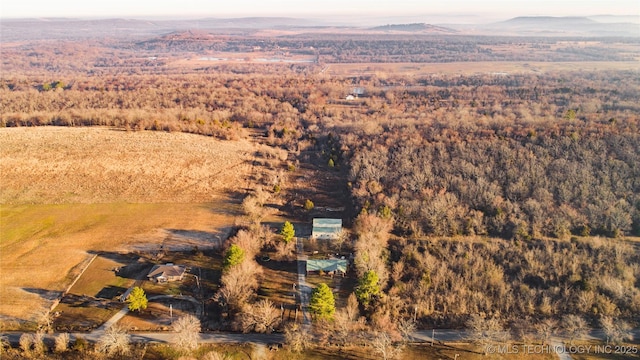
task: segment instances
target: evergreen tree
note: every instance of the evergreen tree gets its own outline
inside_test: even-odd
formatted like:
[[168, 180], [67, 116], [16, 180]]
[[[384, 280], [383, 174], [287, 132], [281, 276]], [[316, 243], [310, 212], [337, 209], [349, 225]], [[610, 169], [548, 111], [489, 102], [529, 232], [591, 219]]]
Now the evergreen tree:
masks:
[[285, 221], [281, 230], [280, 235], [282, 235], [283, 239], [286, 243], [288, 243], [292, 240], [295, 235], [295, 230], [293, 225], [289, 221]]
[[226, 252], [225, 257], [223, 264], [223, 270], [227, 270], [231, 267], [240, 264], [244, 259], [245, 254], [244, 250], [237, 245], [233, 243]]
[[380, 293], [379, 278], [377, 274], [374, 271], [370, 270], [365, 272], [363, 276], [359, 281], [359, 283], [355, 290], [356, 296], [362, 305], [367, 306], [370, 302], [372, 298]]
[[129, 310], [133, 311], [138, 310], [138, 311], [143, 310], [147, 308], [148, 301], [145, 293], [143, 289], [139, 287], [134, 287], [127, 299], [128, 305]]
[[316, 316], [316, 319], [331, 319], [335, 312], [335, 299], [331, 290], [325, 283], [320, 283], [313, 291], [311, 295], [309, 306], [309, 310]]

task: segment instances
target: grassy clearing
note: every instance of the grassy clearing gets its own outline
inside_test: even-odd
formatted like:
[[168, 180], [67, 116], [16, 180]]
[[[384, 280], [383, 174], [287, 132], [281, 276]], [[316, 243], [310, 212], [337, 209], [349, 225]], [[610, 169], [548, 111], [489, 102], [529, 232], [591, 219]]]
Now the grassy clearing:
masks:
[[298, 282], [297, 271], [297, 265], [296, 261], [285, 262], [271, 261], [265, 263], [261, 263], [263, 272], [260, 278], [260, 287], [257, 294], [262, 298], [266, 298], [270, 300], [277, 306], [281, 304], [288, 305], [295, 305], [293, 284]]
[[85, 294], [90, 296], [109, 299], [119, 295], [113, 291], [108, 291], [111, 289], [126, 289], [135, 283], [133, 279], [117, 276], [114, 269], [126, 264], [126, 261], [117, 261], [100, 256], [98, 256], [91, 264], [84, 273], [69, 291], [70, 294], [81, 295]]

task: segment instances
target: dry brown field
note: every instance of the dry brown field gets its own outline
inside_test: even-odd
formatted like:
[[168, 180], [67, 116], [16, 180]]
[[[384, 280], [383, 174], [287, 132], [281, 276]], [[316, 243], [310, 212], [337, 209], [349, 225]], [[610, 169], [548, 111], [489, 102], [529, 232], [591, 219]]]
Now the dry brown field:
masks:
[[530, 62], [507, 61], [505, 62], [462, 62], [440, 63], [354, 63], [330, 64], [323, 70], [324, 74], [337, 77], [371, 75], [384, 76], [388, 74], [411, 76], [423, 76], [437, 74], [448, 75], [452, 74], [469, 75], [490, 74], [497, 75], [532, 73], [587, 71], [624, 70], [639, 70], [639, 65], [638, 61], [618, 62]]
[[167, 202], [179, 203], [215, 201], [225, 191], [234, 191], [250, 169], [253, 146], [247, 141], [222, 141], [202, 136], [182, 133], [149, 132], [128, 132], [116, 129], [94, 128], [39, 127], [35, 128], [8, 128], [0, 130], [1, 175], [0, 204], [13, 204], [103, 203], [108, 202], [152, 203]]
[[93, 253], [103, 251], [148, 250], [149, 245], [157, 249], [160, 243], [170, 248], [216, 245], [225, 237], [240, 211], [239, 201], [233, 193], [244, 190], [251, 168], [251, 160], [256, 146], [247, 141], [220, 141], [209, 137], [179, 133], [145, 132], [127, 132], [102, 128], [72, 128], [36, 127], [0, 129], [0, 321], [7, 323], [29, 319], [38, 308], [51, 305], [51, 300], [68, 287]]

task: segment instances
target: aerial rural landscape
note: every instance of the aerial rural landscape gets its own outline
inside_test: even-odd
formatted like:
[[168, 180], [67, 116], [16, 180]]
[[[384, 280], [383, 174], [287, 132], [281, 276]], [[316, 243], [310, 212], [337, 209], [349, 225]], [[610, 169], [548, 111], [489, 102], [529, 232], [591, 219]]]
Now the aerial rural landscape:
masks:
[[84, 16], [2, 15], [0, 27], [0, 359], [589, 359], [640, 359], [640, 17], [637, 6], [621, 14], [495, 16], [495, 20], [432, 15], [349, 17], [275, 16], [271, 11], [249, 16]]

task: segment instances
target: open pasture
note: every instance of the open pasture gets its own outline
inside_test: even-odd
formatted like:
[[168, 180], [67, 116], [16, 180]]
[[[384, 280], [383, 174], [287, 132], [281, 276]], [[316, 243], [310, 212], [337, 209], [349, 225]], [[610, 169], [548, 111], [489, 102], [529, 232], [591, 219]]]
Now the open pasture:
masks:
[[131, 133], [98, 128], [54, 128], [42, 127], [3, 129], [0, 133], [1, 158], [0, 165], [2, 200], [0, 211], [0, 319], [9, 327], [29, 319], [40, 307], [48, 307], [72, 282], [96, 252], [143, 251], [164, 247], [170, 250], [215, 247], [225, 238], [240, 210], [234, 192], [241, 185], [250, 168], [245, 162], [250, 145], [244, 142], [222, 142], [207, 137], [176, 133]]
[[128, 132], [116, 129], [96, 128], [37, 127], [33, 128], [8, 128], [0, 130], [0, 204], [104, 203], [109, 202], [146, 203], [198, 203], [211, 202], [228, 192], [234, 191], [250, 169], [253, 145], [246, 141], [222, 141], [203, 136], [181, 133], [151, 132]]

